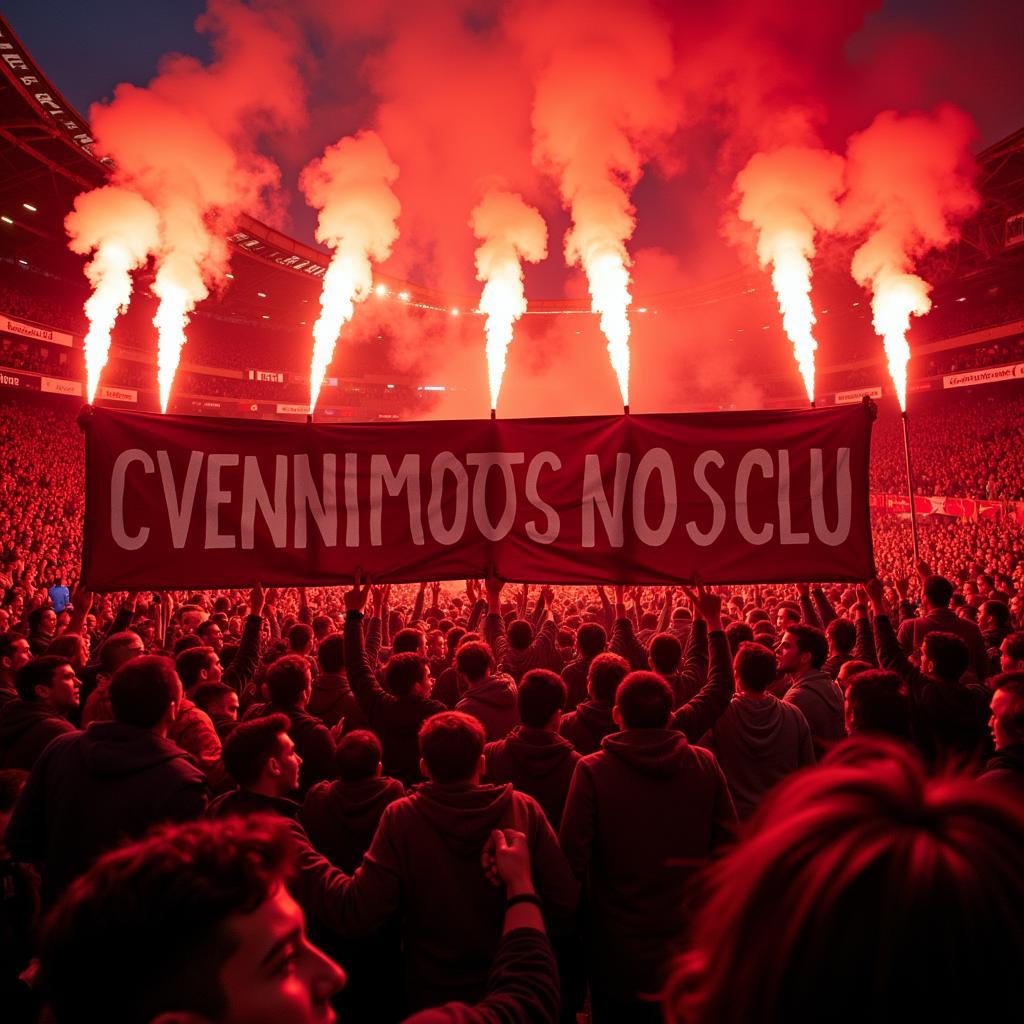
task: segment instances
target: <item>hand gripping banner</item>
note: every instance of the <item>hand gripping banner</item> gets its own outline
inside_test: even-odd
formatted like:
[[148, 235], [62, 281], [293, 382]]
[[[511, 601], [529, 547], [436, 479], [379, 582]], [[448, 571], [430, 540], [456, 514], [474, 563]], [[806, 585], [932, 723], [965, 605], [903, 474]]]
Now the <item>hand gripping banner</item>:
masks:
[[87, 483], [83, 583], [94, 590], [197, 589], [251, 585], [347, 585], [357, 567], [376, 580], [397, 582], [478, 577], [489, 567], [511, 582], [666, 584], [699, 575], [708, 583], [863, 580], [874, 572], [869, 518], [868, 473], [872, 408], [858, 405], [817, 410], [341, 425], [234, 421], [93, 410], [87, 417]]

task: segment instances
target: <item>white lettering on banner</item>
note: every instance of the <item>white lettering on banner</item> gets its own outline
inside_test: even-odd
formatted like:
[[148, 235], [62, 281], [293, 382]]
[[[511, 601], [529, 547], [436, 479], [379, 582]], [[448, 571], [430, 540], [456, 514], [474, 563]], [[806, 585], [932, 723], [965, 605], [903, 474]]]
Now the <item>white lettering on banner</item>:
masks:
[[1015, 379], [1024, 378], [1024, 363], [1017, 363], [953, 374], [943, 376], [943, 388], [948, 389]]
[[560, 527], [560, 519], [556, 510], [550, 505], [542, 500], [537, 489], [541, 470], [548, 466], [556, 472], [561, 469], [561, 460], [552, 452], [546, 451], [538, 454], [531, 461], [527, 471], [525, 486], [527, 499], [533, 507], [544, 514], [547, 520], [547, 530], [543, 533], [537, 530], [535, 522], [531, 520], [524, 526], [527, 537], [536, 543], [551, 544], [557, 539]]
[[882, 396], [882, 387], [879, 385], [874, 385], [842, 391], [835, 394], [835, 404], [853, 404], [861, 401], [864, 396], [873, 399], [880, 399]]
[[73, 343], [73, 337], [69, 334], [41, 326], [26, 323], [5, 315], [0, 322], [0, 330], [9, 333], [61, 345], [65, 347], [71, 347]]
[[[464, 540], [469, 527], [485, 541], [499, 542], [511, 533], [518, 518], [520, 495], [537, 514], [521, 527], [532, 543], [553, 544], [559, 539], [561, 514], [541, 496], [541, 474], [560, 472], [563, 463], [553, 451], [540, 451], [526, 463], [525, 452], [438, 453], [427, 471], [418, 452], [393, 457], [379, 452], [361, 458], [355, 453], [343, 453], [343, 478], [339, 478], [339, 454], [325, 453], [318, 465], [308, 453], [278, 454], [263, 457], [228, 453], [145, 451], [133, 447], [118, 454], [111, 472], [111, 535], [120, 549], [133, 552], [148, 543], [153, 523], [143, 524], [129, 535], [123, 517], [128, 473], [159, 474], [170, 540], [175, 550], [186, 548], [196, 514], [203, 515], [203, 544], [207, 550], [257, 548], [257, 516], [262, 516], [273, 548], [310, 546], [311, 521], [326, 548], [339, 545], [339, 498], [343, 492], [345, 547], [384, 546], [387, 533], [410, 538], [418, 547], [426, 544], [427, 531], [436, 542], [450, 547]], [[728, 464], [720, 450], [704, 450], [692, 461], [692, 483], [705, 502], [688, 500], [683, 507], [695, 507], [695, 516], [683, 524], [679, 519], [679, 480], [671, 452], [658, 446], [645, 451], [631, 473], [632, 455], [616, 452], [614, 475], [603, 475], [600, 455], [586, 453], [578, 503], [582, 548], [596, 548], [598, 523], [614, 549], [633, 541], [651, 548], [663, 547], [683, 527], [692, 543], [705, 549], [720, 538], [731, 514], [744, 542], [760, 546], [776, 538], [780, 545], [807, 546], [813, 539], [835, 548], [847, 541], [853, 524], [851, 448], [839, 447], [835, 454], [835, 523], [831, 526], [825, 509], [825, 450], [752, 449], [739, 456], [731, 482], [720, 479]], [[808, 489], [794, 494], [793, 459], [809, 465]], [[751, 523], [750, 491], [754, 472], [769, 484], [758, 486], [760, 522]], [[793, 504], [809, 509], [812, 529], [793, 529]], [[361, 500], [369, 510], [369, 537], [361, 534]], [[493, 470], [500, 472], [503, 495], [493, 493]], [[735, 503], [729, 507], [722, 495], [731, 490]], [[223, 470], [241, 467], [226, 479]], [[526, 469], [517, 480], [515, 466]]]
[[0, 384], [15, 387], [20, 387], [22, 382], [20, 377], [15, 375], [4, 372], [0, 372]]
[[98, 390], [97, 397], [101, 399], [133, 403], [138, 403], [138, 390], [105, 386], [101, 386]]
[[279, 404], [276, 405], [276, 410], [279, 415], [308, 415], [309, 409], [308, 405], [288, 404]]
[[82, 385], [80, 382], [56, 378], [44, 377], [41, 378], [41, 390], [46, 393], [76, 396], [80, 397], [83, 393]]
[[425, 545], [422, 523], [420, 484], [420, 456], [410, 453], [403, 458], [397, 471], [393, 472], [388, 457], [382, 454], [372, 454], [370, 462], [370, 542], [372, 546], [382, 546], [382, 492], [385, 488], [390, 497], [397, 497], [404, 488], [407, 494], [410, 530], [413, 541], [416, 545]]
[[152, 458], [145, 452], [139, 449], [130, 449], [121, 453], [115, 461], [112, 471], [111, 482], [111, 533], [115, 543], [124, 550], [137, 550], [145, 544], [150, 534], [150, 528], [144, 525], [133, 537], [127, 534], [124, 521], [124, 497], [126, 478], [128, 467], [134, 462], [141, 462], [147, 475], [154, 472], [154, 464]]

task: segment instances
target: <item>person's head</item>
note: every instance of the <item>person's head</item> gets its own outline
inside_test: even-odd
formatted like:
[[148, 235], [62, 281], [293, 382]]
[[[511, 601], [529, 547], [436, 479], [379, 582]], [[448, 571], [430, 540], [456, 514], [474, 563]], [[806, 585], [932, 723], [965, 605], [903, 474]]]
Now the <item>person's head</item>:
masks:
[[906, 745], [886, 740], [861, 738], [859, 759], [851, 761], [846, 743], [835, 747], [836, 760], [789, 776], [767, 796], [749, 823], [747, 836], [711, 869], [705, 898], [691, 925], [687, 948], [665, 990], [665, 1019], [672, 1024], [739, 1024], [818, 1019], [823, 1015], [841, 1024], [872, 1020], [996, 1020], [1021, 1003], [1024, 938], [1019, 909], [1024, 905], [1024, 803], [997, 787], [966, 776], [928, 777], [922, 759]]
[[191, 647], [177, 656], [175, 660], [175, 667], [184, 688], [188, 692], [201, 683], [219, 681], [223, 673], [216, 649], [210, 646]]
[[922, 643], [921, 656], [921, 668], [924, 673], [952, 682], [960, 681], [970, 662], [969, 651], [963, 639], [953, 633], [937, 632], [927, 633]]
[[0, 634], [0, 668], [9, 679], [13, 679], [14, 674], [31, 659], [31, 650], [28, 640], [20, 633], [9, 631]]
[[413, 627], [404, 627], [394, 634], [392, 641], [392, 654], [410, 653], [425, 657], [426, 651], [425, 635], [420, 629]]
[[132, 659], [145, 654], [145, 647], [141, 638], [137, 633], [131, 630], [128, 630], [112, 634], [104, 640], [100, 647], [97, 658], [100, 672], [105, 675], [111, 676], [123, 665]]
[[27, 619], [30, 633], [52, 636], [56, 629], [57, 617], [55, 612], [50, 607], [42, 607], [32, 610]]
[[776, 655], [761, 644], [750, 641], [741, 643], [733, 659], [733, 668], [737, 686], [741, 691], [753, 694], [763, 694], [776, 679]]
[[334, 629], [334, 621], [329, 615], [319, 614], [313, 618], [312, 625], [314, 636], [317, 642], [318, 642], [331, 633]]
[[175, 658], [180, 654], [187, 650], [203, 646], [205, 645], [195, 633], [189, 633], [178, 638], [174, 644], [172, 650]]
[[271, 702], [275, 707], [288, 710], [306, 707], [311, 691], [311, 674], [308, 660], [304, 656], [292, 653], [277, 658], [268, 669], [265, 679], [265, 685]]
[[15, 688], [20, 698], [26, 702], [46, 705], [64, 717], [79, 706], [79, 695], [80, 683], [70, 662], [65, 658], [54, 655], [45, 655], [31, 660], [19, 669], [15, 677]]
[[845, 618], [836, 618], [829, 623], [825, 630], [830, 653], [849, 656], [856, 642], [856, 627], [853, 621]]
[[630, 670], [628, 662], [620, 655], [609, 652], [605, 652], [596, 656], [591, 662], [588, 671], [588, 692], [592, 700], [603, 705], [613, 705], [618, 687]]
[[1003, 673], [1014, 672], [1024, 670], [1024, 632], [1014, 632], [1004, 638], [1000, 646], [1000, 668]]
[[948, 608], [952, 599], [954, 591], [953, 583], [941, 575], [931, 575], [926, 577], [922, 585], [923, 595], [922, 604], [926, 610]]
[[455, 662], [457, 673], [462, 676], [467, 685], [474, 685], [481, 682], [490, 676], [495, 670], [495, 663], [493, 653], [489, 645], [479, 641], [463, 642], [456, 651]]
[[237, 720], [240, 707], [239, 695], [233, 688], [219, 681], [199, 683], [191, 693], [191, 700], [202, 710], [211, 716], [216, 716], [232, 720]]
[[624, 730], [637, 729], [667, 729], [673, 705], [673, 691], [667, 681], [656, 673], [647, 671], [634, 671], [627, 674], [617, 689], [612, 719]]
[[54, 639], [49, 645], [46, 650], [48, 654], [61, 656], [69, 660], [76, 672], [82, 671], [88, 663], [89, 658], [90, 644], [88, 634], [64, 633]]
[[200, 607], [196, 605], [191, 604], [182, 606], [180, 610], [180, 620], [183, 631], [188, 632], [194, 632], [206, 618], [206, 612]]
[[108, 693], [115, 721], [164, 734], [175, 717], [182, 698], [182, 687], [171, 660], [162, 656], [140, 655], [123, 664], [114, 674], [111, 680]]
[[336, 745], [335, 762], [339, 778], [344, 782], [355, 783], [379, 776], [382, 771], [382, 748], [379, 738], [370, 730], [355, 730], [342, 736]]
[[728, 624], [725, 629], [725, 633], [729, 646], [731, 652], [735, 653], [743, 643], [754, 641], [754, 633], [752, 628], [747, 622], [741, 621], [735, 621]]
[[658, 633], [652, 638], [649, 651], [650, 664], [654, 671], [662, 675], [670, 675], [678, 669], [682, 658], [682, 647], [679, 640], [673, 633]]
[[[306, 939], [303, 913], [287, 891], [293, 853], [286, 822], [268, 815], [166, 826], [147, 837], [104, 856], [70, 888], [46, 922], [40, 948], [40, 978], [56, 1024], [92, 1024], [97, 1020], [130, 1024], [204, 1024], [327, 1024], [334, 1019], [329, 1000], [346, 983], [343, 970]], [[110, 984], [97, 983], [117, 972]]]
[[225, 767], [237, 784], [244, 789], [256, 789], [269, 795], [284, 797], [298, 788], [301, 760], [288, 733], [290, 723], [286, 714], [278, 713], [240, 723], [233, 729], [224, 742], [222, 755]]
[[445, 644], [448, 657], [453, 658], [456, 650], [460, 642], [467, 632], [462, 626], [455, 626], [447, 632], [445, 639]]
[[557, 730], [559, 719], [567, 699], [567, 687], [560, 675], [545, 669], [533, 669], [524, 674], [519, 684], [517, 700], [520, 719], [523, 725], [529, 728]]
[[812, 671], [820, 669], [828, 657], [828, 642], [822, 630], [812, 626], [798, 623], [787, 628], [777, 648], [777, 664], [779, 671], [796, 676], [800, 676]]
[[868, 670], [860, 673], [851, 678], [845, 692], [845, 721], [847, 733], [853, 735], [864, 733], [883, 734], [905, 740], [910, 740], [910, 711], [908, 699], [901, 689], [901, 679], [896, 673], [882, 670]]
[[301, 655], [308, 655], [313, 650], [314, 634], [310, 625], [303, 623], [296, 623], [288, 630], [288, 643], [289, 651]]
[[223, 646], [223, 633], [219, 622], [215, 619], [209, 619], [199, 624], [195, 630], [195, 634], [202, 644], [213, 649], [218, 655]]
[[799, 605], [794, 602], [781, 602], [777, 607], [775, 617], [775, 623], [779, 631], [783, 633], [790, 628], [799, 624], [801, 618]]
[[873, 670], [875, 667], [869, 662], [857, 659], [851, 659], [843, 664], [840, 668], [837, 677], [837, 682], [844, 691], [850, 684], [855, 676], [861, 673]]
[[983, 603], [979, 609], [978, 620], [979, 628], [984, 631], [999, 630], [1006, 630], [1010, 628], [1011, 618], [1009, 606], [1001, 600], [990, 600]]
[[576, 635], [576, 646], [581, 657], [587, 660], [591, 660], [606, 649], [607, 643], [607, 633], [602, 625], [595, 623], [584, 623], [578, 629]]
[[439, 784], [478, 783], [485, 769], [483, 750], [486, 737], [483, 725], [474, 717], [455, 711], [439, 713], [426, 719], [419, 730], [420, 769], [424, 776]]
[[530, 622], [522, 619], [515, 619], [507, 626], [507, 639], [510, 646], [516, 650], [523, 651], [530, 647], [533, 640], [533, 628]]
[[994, 691], [990, 703], [991, 713], [989, 724], [997, 751], [1010, 746], [1024, 742], [1024, 670], [999, 674], [990, 681]]
[[317, 658], [321, 669], [324, 673], [339, 674], [344, 671], [344, 641], [342, 633], [328, 633], [319, 643], [317, 651]]
[[429, 666], [423, 655], [411, 652], [393, 654], [387, 661], [384, 672], [384, 682], [386, 687], [395, 697], [426, 696], [429, 688]]

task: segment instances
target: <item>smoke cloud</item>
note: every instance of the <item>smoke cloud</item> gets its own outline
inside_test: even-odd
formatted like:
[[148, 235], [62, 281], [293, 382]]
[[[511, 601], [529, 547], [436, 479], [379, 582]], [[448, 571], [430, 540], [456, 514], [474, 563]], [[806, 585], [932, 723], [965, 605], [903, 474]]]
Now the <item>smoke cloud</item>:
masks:
[[311, 366], [310, 412], [314, 410], [342, 326], [352, 318], [355, 305], [369, 295], [373, 284], [372, 261], [386, 261], [398, 236], [397, 220], [401, 207], [391, 187], [399, 173], [379, 136], [372, 132], [361, 132], [357, 136], [340, 139], [302, 172], [300, 186], [309, 203], [319, 211], [316, 239], [335, 250], [323, 279], [320, 314], [313, 329], [314, 344]]

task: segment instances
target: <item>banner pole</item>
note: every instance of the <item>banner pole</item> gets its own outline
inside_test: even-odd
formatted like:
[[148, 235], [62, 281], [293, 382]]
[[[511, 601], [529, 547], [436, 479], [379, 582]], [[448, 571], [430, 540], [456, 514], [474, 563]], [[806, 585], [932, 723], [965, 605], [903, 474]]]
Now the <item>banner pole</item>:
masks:
[[628, 404], [624, 404], [623, 407], [623, 414], [627, 416], [630, 415], [630, 407]]
[[909, 424], [907, 412], [903, 410], [901, 414], [904, 444], [911, 517], [913, 551], [915, 566], [920, 562], [918, 530], [915, 503], [915, 488], [912, 468], [909, 435]]

